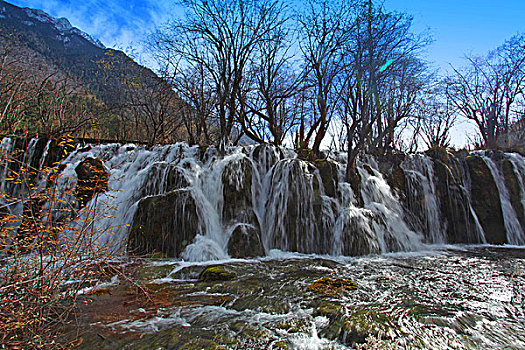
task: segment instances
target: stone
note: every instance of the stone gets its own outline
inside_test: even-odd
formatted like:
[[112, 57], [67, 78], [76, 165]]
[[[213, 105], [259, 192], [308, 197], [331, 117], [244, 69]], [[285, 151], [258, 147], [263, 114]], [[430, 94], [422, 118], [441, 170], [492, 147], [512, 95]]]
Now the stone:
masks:
[[[509, 196], [510, 201], [523, 230], [525, 230], [525, 211], [521, 199], [521, 195], [520, 180], [517, 176], [523, 176], [520, 174], [516, 174], [514, 170], [514, 166], [509, 159], [504, 159], [501, 164], [505, 183]], [[525, 179], [521, 179], [522, 181]]]
[[343, 255], [350, 256], [358, 256], [381, 253], [378, 240], [373, 228], [372, 223], [374, 219], [372, 212], [360, 209], [352, 209], [347, 211], [342, 215], [345, 215], [342, 237]]
[[75, 193], [79, 203], [79, 208], [83, 207], [98, 193], [102, 193], [108, 190], [108, 183], [109, 173], [105, 168], [102, 161], [96, 158], [87, 158], [83, 160], [76, 166], [75, 171], [77, 175], [77, 184]]
[[338, 175], [338, 169], [337, 165], [333, 162], [326, 159], [319, 159], [314, 161], [314, 164], [319, 171], [319, 174], [323, 184], [325, 195], [329, 196], [336, 199], [339, 180]]
[[199, 217], [196, 204], [190, 189], [178, 189], [162, 195], [148, 197], [143, 199], [139, 202], [137, 210], [134, 217], [128, 240], [128, 251], [138, 255], [157, 253], [162, 253], [169, 257], [178, 257], [189, 243], [191, 243], [200, 230], [199, 223]]
[[208, 282], [229, 281], [235, 279], [236, 277], [235, 273], [227, 270], [224, 266], [220, 265], [214, 265], [206, 268], [200, 275], [198, 280], [201, 282]]
[[228, 241], [228, 254], [233, 258], [249, 258], [266, 255], [260, 235], [260, 230], [254, 226], [247, 224], [236, 225]]
[[334, 296], [357, 289], [357, 285], [353, 282], [349, 280], [338, 278], [333, 279], [328, 277], [323, 277], [311, 283], [308, 287], [308, 289], [318, 294], [326, 296]]
[[224, 223], [242, 222], [254, 225], [259, 225], [253, 208], [252, 199], [252, 189], [253, 167], [252, 163], [247, 157], [243, 157], [227, 164], [224, 169], [222, 174], [223, 190], [223, 209], [222, 214]]
[[488, 243], [495, 244], [502, 244], [507, 243], [506, 232], [499, 194], [497, 186], [493, 178], [490, 170], [481, 157], [476, 155], [472, 155], [466, 159], [468, 167], [471, 181], [471, 195], [472, 205], [482, 227], [485, 233], [485, 237]]

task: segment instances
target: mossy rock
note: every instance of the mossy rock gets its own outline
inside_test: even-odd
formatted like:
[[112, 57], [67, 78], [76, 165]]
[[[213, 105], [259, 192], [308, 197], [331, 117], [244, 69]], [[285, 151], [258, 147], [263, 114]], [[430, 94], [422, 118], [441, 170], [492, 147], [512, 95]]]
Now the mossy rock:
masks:
[[316, 309], [314, 313], [314, 316], [325, 316], [330, 318], [334, 318], [337, 316], [342, 315], [343, 311], [344, 310], [342, 305], [338, 303], [329, 301], [323, 301]]
[[260, 235], [260, 230], [252, 225], [244, 224], [240, 224], [236, 226], [231, 235], [228, 242], [228, 254], [233, 258], [248, 258], [266, 255], [264, 247]]
[[319, 159], [314, 161], [315, 167], [319, 170], [319, 174], [321, 178], [323, 185], [325, 194], [333, 198], [336, 198], [338, 185], [339, 181], [338, 174], [338, 168], [336, 164], [326, 159]]
[[383, 312], [377, 311], [372, 308], [368, 310], [358, 310], [345, 319], [338, 339], [344, 344], [354, 347], [358, 344], [366, 343], [366, 338], [369, 336], [377, 337], [379, 333], [387, 334], [391, 331], [398, 328], [395, 323], [394, 315]]
[[[506, 188], [507, 188], [511, 204], [523, 229], [525, 229], [525, 225], [524, 208], [521, 199], [521, 195], [520, 180], [517, 176], [523, 176], [520, 174], [516, 174], [514, 170], [514, 166], [509, 159], [504, 159], [501, 164]], [[522, 177], [521, 181], [525, 180]]]
[[163, 278], [167, 276], [174, 268], [174, 266], [170, 264], [155, 266], [157, 265], [145, 264], [140, 266], [134, 276], [142, 281], [151, 281], [159, 278]]
[[206, 268], [200, 275], [198, 279], [201, 282], [209, 282], [228, 281], [232, 280], [236, 278], [236, 274], [232, 272], [227, 270], [224, 266], [220, 265], [214, 265]]
[[340, 278], [332, 279], [328, 277], [322, 277], [309, 285], [308, 289], [318, 294], [326, 296], [336, 296], [341, 294], [347, 292], [357, 289], [357, 285], [352, 281]]
[[140, 201], [134, 217], [128, 240], [128, 251], [138, 255], [157, 253], [162, 253], [169, 257], [178, 257], [185, 248], [195, 237], [199, 231], [199, 218], [196, 204], [190, 189], [180, 189], [162, 195], [147, 197]]
[[495, 244], [502, 244], [507, 243], [506, 232], [499, 194], [497, 186], [493, 178], [490, 170], [481, 157], [476, 155], [472, 155], [466, 159], [468, 167], [471, 181], [471, 198], [473, 208], [485, 233], [485, 237], [488, 243]]
[[[165, 163], [157, 163], [152, 165], [148, 173], [147, 179], [142, 187], [142, 193], [141, 197], [152, 195], [157, 195], [167, 193], [172, 191], [190, 186], [190, 182], [186, 177], [183, 170], [176, 165]], [[164, 183], [160, 182], [164, 179]]]
[[96, 193], [102, 193], [108, 190], [108, 183], [109, 173], [105, 168], [102, 161], [100, 159], [92, 158], [86, 158], [79, 163], [76, 167], [75, 170], [78, 179], [75, 193], [78, 200], [79, 206], [81, 208], [85, 206], [93, 197]]
[[407, 187], [405, 174], [404, 170], [400, 167], [395, 167], [392, 171], [389, 177], [388, 178], [389, 185], [394, 188], [397, 192], [399, 194], [404, 197], [406, 192], [406, 187]]
[[254, 225], [258, 224], [256, 216], [253, 210], [252, 196], [253, 166], [251, 161], [246, 157], [242, 157], [227, 164], [224, 169], [222, 174], [223, 192], [223, 208], [222, 215], [224, 223], [243, 222]]

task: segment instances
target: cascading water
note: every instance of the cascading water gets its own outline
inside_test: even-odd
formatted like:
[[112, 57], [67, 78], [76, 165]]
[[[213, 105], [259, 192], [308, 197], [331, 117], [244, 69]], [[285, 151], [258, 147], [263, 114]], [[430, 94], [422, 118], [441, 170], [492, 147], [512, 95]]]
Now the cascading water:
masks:
[[523, 230], [517, 217], [514, 209], [511, 204], [509, 194], [505, 184], [503, 176], [497, 166], [491, 158], [483, 154], [481, 156], [490, 171], [498, 189], [506, 232], [508, 244], [519, 245], [525, 244], [525, 238]]
[[433, 164], [431, 158], [425, 155], [419, 154], [407, 155], [405, 160], [401, 163], [401, 167], [404, 171], [407, 185], [407, 189], [406, 193], [409, 210], [414, 213], [419, 220], [419, 229], [425, 233], [426, 241], [441, 244], [446, 242], [445, 230], [440, 215], [439, 204], [434, 183], [434, 177]]
[[[409, 155], [401, 165], [405, 175], [407, 186], [408, 209], [416, 214], [418, 223], [406, 224], [414, 218], [407, 213], [396, 197], [372, 158], [358, 161], [358, 171], [361, 178], [360, 194], [365, 207], [358, 207], [354, 190], [344, 179], [344, 165], [335, 165], [338, 182], [330, 197], [325, 192], [326, 178], [314, 164], [298, 159], [294, 152], [269, 145], [229, 148], [225, 156], [219, 156], [213, 147], [203, 153], [199, 147], [180, 144], [151, 147], [113, 144], [79, 147], [63, 161], [57, 185], [64, 194], [69, 216], [78, 216], [78, 222], [84, 222], [90, 217], [94, 220], [91, 229], [98, 234], [98, 245], [110, 246], [117, 251], [125, 253], [131, 229], [137, 219], [137, 208], [145, 203], [152, 205], [151, 198], [185, 201], [171, 205], [173, 211], [163, 216], [177, 224], [188, 218], [196, 218], [196, 224], [189, 225], [195, 230], [187, 241], [175, 243], [182, 248], [173, 252], [174, 256], [193, 261], [228, 258], [234, 232], [240, 237], [255, 235], [263, 246], [259, 251], [279, 250], [337, 255], [356, 255], [395, 251], [411, 251], [423, 248], [425, 242], [442, 244], [450, 241], [450, 231], [445, 224], [454, 225], [453, 218], [465, 216], [464, 222], [480, 225], [470, 203], [464, 203], [461, 207], [465, 211], [451, 216], [443, 208], [459, 208], [457, 200], [468, 202], [468, 187], [463, 187], [464, 179], [456, 179], [458, 189], [454, 198], [454, 207], [440, 204], [432, 159], [423, 155]], [[100, 159], [109, 174], [108, 190], [97, 194], [84, 207], [79, 208], [72, 193], [77, 185], [76, 167], [87, 158]], [[489, 157], [483, 157], [498, 186], [509, 244], [525, 244], [520, 222], [509, 199], [509, 192], [495, 163]], [[36, 166], [44, 165], [52, 146], [51, 141], [34, 139], [28, 142], [22, 162]], [[525, 208], [525, 161], [521, 156], [508, 154], [507, 158], [511, 161], [518, 181], [522, 208]], [[3, 138], [0, 148], [6, 153], [14, 151], [17, 147], [15, 138]], [[3, 192], [13, 193], [8, 182], [2, 180], [0, 185]], [[5, 162], [0, 171], [3, 179], [9, 176], [9, 167]], [[183, 228], [175, 227], [172, 232], [162, 234], [178, 236]], [[181, 210], [191, 210], [182, 217]]]
[[358, 170], [362, 180], [362, 192], [365, 208], [370, 210], [376, 217], [373, 223], [378, 240], [381, 252], [396, 251], [406, 251], [422, 249], [421, 236], [409, 229], [403, 218], [403, 210], [401, 204], [393, 195], [390, 188], [379, 171], [371, 167], [370, 165], [358, 164]]

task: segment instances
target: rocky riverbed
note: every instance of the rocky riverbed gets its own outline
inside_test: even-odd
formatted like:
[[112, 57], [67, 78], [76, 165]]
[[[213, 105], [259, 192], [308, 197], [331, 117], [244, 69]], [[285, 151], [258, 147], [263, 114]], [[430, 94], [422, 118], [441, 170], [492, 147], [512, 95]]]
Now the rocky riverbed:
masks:
[[272, 251], [268, 257], [251, 260], [234, 260], [200, 263], [190, 263], [165, 259], [151, 259], [128, 261], [123, 268], [124, 272], [85, 290], [81, 296], [82, 306], [77, 321], [80, 325], [81, 349], [351, 349], [525, 349], [525, 248], [485, 246], [449, 246], [425, 252], [391, 254], [353, 258], [301, 255]]

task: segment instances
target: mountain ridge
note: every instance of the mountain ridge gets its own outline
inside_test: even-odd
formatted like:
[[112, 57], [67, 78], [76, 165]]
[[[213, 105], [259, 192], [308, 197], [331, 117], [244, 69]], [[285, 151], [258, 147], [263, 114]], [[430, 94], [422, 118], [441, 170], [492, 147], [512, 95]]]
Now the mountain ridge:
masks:
[[[95, 101], [89, 113], [96, 115], [98, 125], [104, 124], [105, 131], [98, 130], [99, 137], [109, 139], [148, 139], [148, 142], [167, 142], [167, 137], [158, 138], [157, 134], [161, 133], [165, 134], [164, 126], [166, 117], [175, 125], [177, 109], [180, 101], [167, 82], [158, 77], [152, 70], [139, 64], [121, 51], [106, 47], [97, 39], [75, 27], [65, 18], [55, 18], [41, 10], [19, 7], [0, 0], [0, 61], [10, 58], [11, 69], [16, 71], [15, 76], [26, 81], [39, 79], [41, 87], [45, 80], [57, 85], [59, 81], [66, 81], [69, 85], [69, 89], [78, 95]], [[33, 119], [42, 117], [32, 108], [26, 113], [32, 113]], [[155, 94], [162, 97], [163, 101], [150, 97]], [[28, 122], [25, 128], [30, 130], [33, 122]], [[89, 131], [87, 135], [94, 138], [93, 132]], [[104, 109], [105, 117], [101, 117], [101, 109]], [[0, 129], [0, 133], [7, 131]], [[159, 103], [165, 104], [159, 107]]]

